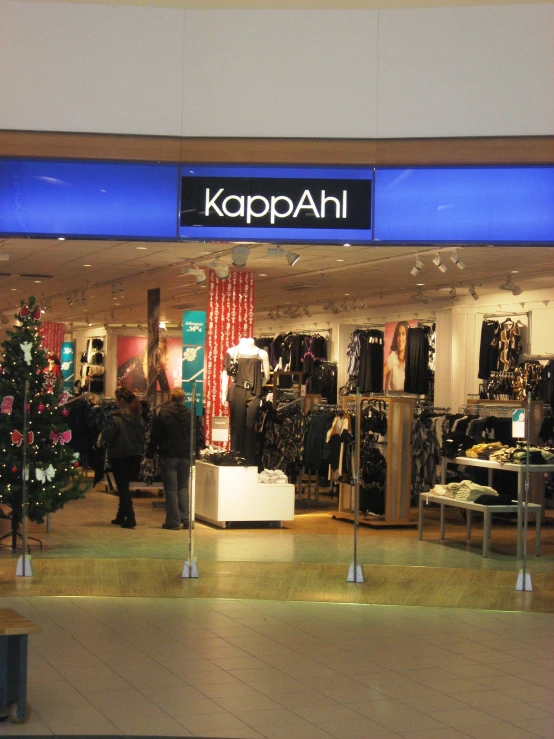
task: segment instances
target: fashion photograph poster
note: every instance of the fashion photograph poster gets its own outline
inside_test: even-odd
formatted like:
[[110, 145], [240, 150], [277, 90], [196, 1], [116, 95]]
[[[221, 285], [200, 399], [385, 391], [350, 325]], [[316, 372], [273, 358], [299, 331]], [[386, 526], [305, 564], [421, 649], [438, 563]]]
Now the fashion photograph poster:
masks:
[[416, 327], [418, 323], [417, 319], [412, 319], [385, 323], [384, 332], [384, 364], [383, 387], [384, 391], [404, 391], [407, 335], [409, 327]]

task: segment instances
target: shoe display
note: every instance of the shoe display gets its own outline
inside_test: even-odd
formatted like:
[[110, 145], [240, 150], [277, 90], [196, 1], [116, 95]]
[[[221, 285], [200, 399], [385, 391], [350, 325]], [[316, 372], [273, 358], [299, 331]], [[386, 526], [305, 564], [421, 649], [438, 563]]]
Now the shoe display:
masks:
[[179, 530], [180, 528], [180, 526], [170, 526], [164, 523], [163, 525], [162, 523], [162, 528], [168, 530]]

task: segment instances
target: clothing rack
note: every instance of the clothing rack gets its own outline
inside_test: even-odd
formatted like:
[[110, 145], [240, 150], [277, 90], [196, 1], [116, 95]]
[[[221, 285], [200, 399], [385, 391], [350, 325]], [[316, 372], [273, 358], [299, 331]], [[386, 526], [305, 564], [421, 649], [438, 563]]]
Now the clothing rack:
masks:
[[529, 316], [529, 311], [525, 311], [515, 312], [507, 310], [507, 311], [500, 313], [486, 314], [482, 314], [483, 321], [494, 318], [503, 318], [507, 317], [508, 318], [512, 316]]
[[297, 403], [304, 400], [304, 396], [300, 396], [282, 406], [277, 406], [275, 410], [279, 413], [280, 413], [286, 409], [291, 407], [295, 405]]
[[521, 355], [520, 360], [520, 364], [521, 362], [540, 361], [550, 361], [554, 360], [554, 353], [548, 354], [525, 354]]

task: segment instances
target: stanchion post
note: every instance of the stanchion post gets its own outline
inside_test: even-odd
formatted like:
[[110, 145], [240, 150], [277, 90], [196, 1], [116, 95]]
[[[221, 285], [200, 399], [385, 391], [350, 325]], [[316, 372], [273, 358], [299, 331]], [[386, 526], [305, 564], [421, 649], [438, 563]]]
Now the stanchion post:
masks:
[[22, 530], [22, 554], [19, 558], [16, 570], [16, 577], [28, 577], [32, 576], [31, 555], [27, 555], [28, 545], [28, 474], [29, 474], [27, 461], [28, 439], [29, 415], [28, 411], [30, 382], [26, 380], [24, 387], [23, 439], [22, 483], [22, 505], [21, 512], [22, 518], [21, 522]]
[[[523, 519], [522, 568], [518, 574], [515, 589], [519, 591], [533, 591], [530, 573], [527, 573], [528, 527], [528, 521], [530, 481], [530, 440], [531, 426], [532, 394], [528, 389], [527, 400], [526, 423], [526, 464], [525, 483], [524, 487], [525, 493]], [[521, 500], [518, 501], [520, 519], [521, 521]], [[540, 511], [535, 515], [541, 515]]]
[[354, 529], [353, 552], [353, 562], [349, 569], [347, 580], [348, 582], [361, 583], [364, 581], [362, 565], [358, 565], [358, 538], [359, 516], [360, 486], [359, 482], [360, 464], [360, 424], [359, 420], [360, 416], [359, 407], [360, 393], [359, 388], [356, 388], [356, 409], [354, 418], [355, 420], [355, 462], [353, 466], [354, 513]]
[[195, 381], [192, 386], [192, 391], [191, 412], [190, 416], [191, 420], [189, 458], [190, 462], [189, 470], [188, 493], [188, 558], [184, 566], [182, 574], [182, 578], [198, 578], [199, 574], [196, 560], [194, 559], [193, 544], [193, 490], [196, 447], [196, 404], [197, 400], [196, 385]]

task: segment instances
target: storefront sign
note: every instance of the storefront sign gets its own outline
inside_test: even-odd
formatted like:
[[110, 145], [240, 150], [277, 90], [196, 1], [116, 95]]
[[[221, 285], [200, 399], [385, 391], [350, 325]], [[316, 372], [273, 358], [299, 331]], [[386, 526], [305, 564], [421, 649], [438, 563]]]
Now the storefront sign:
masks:
[[194, 239], [272, 239], [308, 242], [313, 241], [371, 241], [371, 189], [373, 173], [372, 169], [304, 167], [190, 167], [182, 167], [181, 186], [180, 237]]
[[204, 398], [203, 391], [205, 356], [206, 318], [206, 311], [184, 311], [183, 316], [183, 327], [182, 342], [183, 346], [182, 357], [182, 387], [185, 392], [185, 403], [192, 411], [193, 387], [196, 387], [196, 415], [202, 415]]
[[377, 168], [375, 172], [374, 193], [374, 239], [376, 243], [387, 243], [534, 244], [554, 244], [554, 167], [537, 167], [507, 166], [492, 167]]
[[7, 236], [36, 236], [109, 238], [175, 239], [177, 226], [176, 213], [178, 178], [178, 164], [113, 163], [105, 162], [0, 159], [0, 234]]

